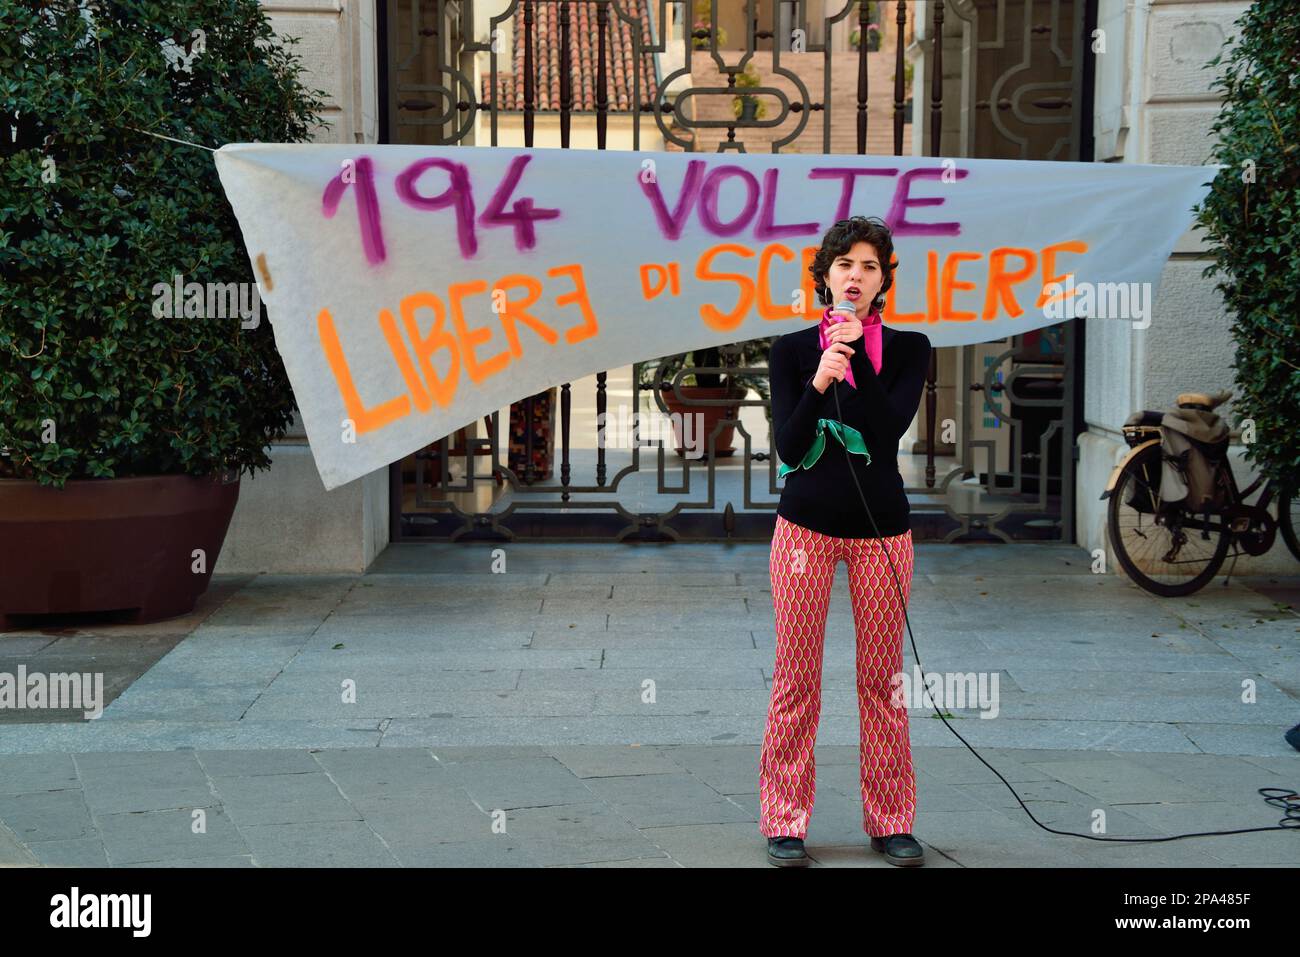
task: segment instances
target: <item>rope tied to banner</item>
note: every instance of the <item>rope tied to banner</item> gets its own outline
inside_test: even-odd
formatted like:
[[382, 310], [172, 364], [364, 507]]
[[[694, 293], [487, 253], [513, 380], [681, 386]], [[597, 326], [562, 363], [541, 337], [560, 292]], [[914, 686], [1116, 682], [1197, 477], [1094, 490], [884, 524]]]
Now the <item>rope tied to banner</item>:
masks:
[[214, 148], [210, 147], [190, 141], [184, 140], [129, 126], [123, 128], [172, 142], [197, 148], [213, 153], [218, 151]]

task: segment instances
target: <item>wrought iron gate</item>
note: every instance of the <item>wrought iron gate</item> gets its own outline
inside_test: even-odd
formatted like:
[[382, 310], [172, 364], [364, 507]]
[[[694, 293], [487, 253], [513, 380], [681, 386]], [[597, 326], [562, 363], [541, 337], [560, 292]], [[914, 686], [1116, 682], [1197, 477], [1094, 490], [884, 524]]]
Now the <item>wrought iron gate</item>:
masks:
[[[911, 59], [924, 65], [927, 108], [916, 134], [925, 155], [1090, 161], [1091, 35], [1097, 0], [849, 0], [835, 13], [823, 9], [837, 0], [690, 0], [593, 0], [513, 0], [498, 14], [476, 16], [474, 0], [379, 0], [380, 134], [387, 143], [536, 146], [539, 130], [569, 149], [578, 133], [607, 149], [612, 134], [640, 151], [644, 124], [664, 150], [867, 152], [905, 152], [913, 109], [906, 77]], [[633, 442], [628, 449], [574, 447], [575, 383], [523, 399], [510, 407], [508, 461], [501, 461], [501, 413], [484, 418], [482, 436], [461, 429], [391, 467], [392, 540], [769, 540], [779, 494], [775, 457], [750, 434], [770, 421], [765, 365], [769, 339], [725, 346], [709, 354], [648, 359], [631, 370], [631, 410], [641, 412], [645, 394], [656, 409], [715, 410], [704, 455], [696, 461], [673, 451], [681, 436]], [[1030, 539], [1073, 541], [1074, 440], [1081, 427], [1082, 322], [1071, 321], [997, 343], [934, 350], [919, 417], [922, 437], [912, 455], [899, 453], [917, 540]], [[752, 390], [742, 399], [683, 393], [684, 379], [724, 374]], [[597, 421], [611, 422], [609, 372], [599, 372], [587, 385]], [[959, 79], [944, 78], [944, 61], [956, 56], [963, 65]], [[953, 389], [952, 413], [939, 418], [942, 389]], [[888, 113], [886, 134], [871, 125], [873, 108]], [[774, 118], [762, 117], [763, 96], [780, 108]], [[945, 113], [944, 100], [956, 93], [963, 109]], [[723, 447], [732, 428], [741, 444], [733, 453]], [[853, 110], [852, 134], [834, 123]], [[653, 456], [654, 470], [643, 470], [642, 450]]]

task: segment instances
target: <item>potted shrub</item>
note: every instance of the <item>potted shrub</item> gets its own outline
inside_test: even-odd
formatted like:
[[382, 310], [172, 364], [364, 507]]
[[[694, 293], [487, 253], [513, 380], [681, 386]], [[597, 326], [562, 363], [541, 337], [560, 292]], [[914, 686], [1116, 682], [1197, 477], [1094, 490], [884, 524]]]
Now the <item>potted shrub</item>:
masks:
[[0, 630], [19, 614], [127, 610], [140, 623], [187, 613], [206, 589], [236, 503], [241, 472], [270, 467], [267, 448], [292, 422], [294, 402], [268, 323], [263, 321], [252, 268], [208, 151], [149, 136], [143, 130], [211, 147], [233, 141], [303, 141], [318, 126], [322, 95], [300, 88], [298, 58], [275, 35], [257, 0], [175, 0], [166, 4], [94, 5], [56, 0], [41, 5], [7, 4], [0, 8], [0, 76], [5, 77], [4, 155], [0, 162], [0, 434]]
[[[739, 121], [745, 122], [763, 118], [767, 112], [765, 105], [754, 96], [749, 94], [741, 94], [733, 97], [733, 113]], [[755, 69], [752, 59], [741, 73], [736, 74], [736, 86], [742, 88], [753, 88], [761, 85], [761, 79]]]
[[[881, 41], [880, 30], [878, 25], [874, 23], [870, 23], [867, 28], [868, 34], [868, 39], [867, 48], [869, 52], [876, 52], [880, 49]], [[860, 48], [860, 29], [855, 29], [850, 36], [850, 45], [853, 51], [858, 51]]]
[[[694, 7], [694, 20], [692, 26], [692, 32], [709, 31], [711, 23], [711, 5], [710, 0], [696, 0]], [[692, 49], [711, 49], [710, 39], [706, 37], [692, 36]], [[727, 35], [724, 27], [719, 26], [717, 30], [717, 49], [723, 49], [727, 41]]]
[[[878, 5], [872, 0], [868, 5], [867, 13], [868, 51], [874, 52], [879, 50], [881, 42]], [[859, 51], [861, 40], [861, 29], [855, 27], [849, 37], [850, 48], [854, 51]]]
[[[699, 436], [699, 449], [707, 455], [708, 438], [720, 420], [738, 418], [740, 404], [753, 388], [766, 403], [770, 395], [767, 375], [737, 371], [719, 372], [690, 372], [683, 376], [678, 390], [689, 402], [678, 400], [672, 381], [683, 368], [765, 368], [773, 337], [748, 341], [732, 347], [711, 347], [639, 363], [636, 373], [639, 387], [658, 395], [660, 406], [679, 416], [673, 419], [678, 454], [685, 456], [686, 444], [678, 423], [681, 415], [702, 414], [702, 429], [692, 431], [692, 436]], [[734, 425], [727, 425], [720, 430], [715, 441], [715, 454], [720, 457], [734, 455]], [[690, 404], [702, 400], [733, 400], [736, 404], [703, 406]], [[723, 361], [728, 350], [738, 365]], [[764, 405], [770, 427], [770, 405]]]

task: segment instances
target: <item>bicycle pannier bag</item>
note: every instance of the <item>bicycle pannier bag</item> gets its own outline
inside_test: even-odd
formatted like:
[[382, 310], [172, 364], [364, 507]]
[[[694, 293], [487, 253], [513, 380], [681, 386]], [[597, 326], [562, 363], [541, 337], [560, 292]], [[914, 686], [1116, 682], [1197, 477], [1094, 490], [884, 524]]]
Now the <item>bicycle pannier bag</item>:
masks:
[[1230, 439], [1228, 426], [1217, 413], [1191, 408], [1173, 408], [1163, 416], [1161, 445], [1164, 455], [1160, 493], [1162, 501], [1170, 504], [1179, 503], [1190, 512], [1198, 513], [1220, 509], [1226, 505], [1226, 490], [1216, 478], [1220, 464], [1225, 460]]

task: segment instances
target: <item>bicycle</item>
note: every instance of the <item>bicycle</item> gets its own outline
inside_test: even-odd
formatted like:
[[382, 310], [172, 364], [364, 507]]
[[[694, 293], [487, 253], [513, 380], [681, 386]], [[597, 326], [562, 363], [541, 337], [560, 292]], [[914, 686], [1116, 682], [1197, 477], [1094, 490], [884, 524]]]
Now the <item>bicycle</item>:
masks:
[[[1109, 499], [1107, 528], [1112, 549], [1128, 577], [1140, 587], [1163, 598], [1194, 594], [1217, 574], [1232, 548], [1233, 568], [1240, 554], [1262, 555], [1273, 546], [1278, 529], [1295, 559], [1300, 560], [1295, 476], [1279, 481], [1259, 475], [1244, 489], [1238, 488], [1226, 451], [1212, 463], [1214, 492], [1203, 509], [1194, 512], [1185, 505], [1190, 496], [1173, 503], [1161, 499], [1162, 476], [1166, 467], [1174, 467], [1183, 475], [1187, 464], [1185, 457], [1168, 455], [1162, 444], [1162, 411], [1148, 410], [1132, 415], [1122, 429], [1130, 451], [1115, 468], [1100, 499]], [[1177, 406], [1210, 412], [1231, 397], [1231, 393], [1184, 393], [1177, 396]], [[1277, 520], [1267, 511], [1276, 494], [1278, 509]], [[1244, 501], [1259, 490], [1260, 499], [1252, 506]]]

